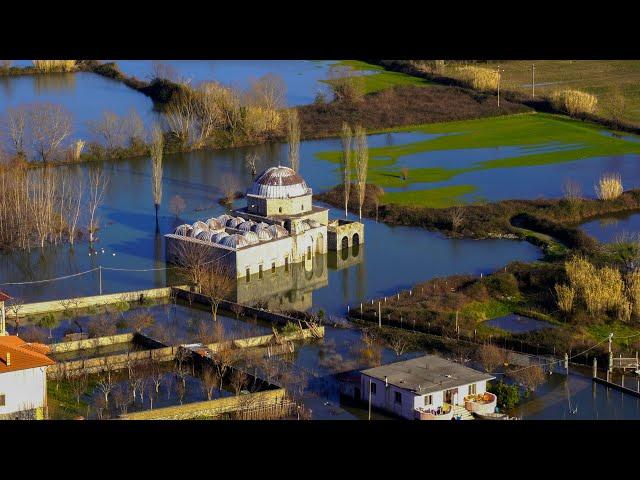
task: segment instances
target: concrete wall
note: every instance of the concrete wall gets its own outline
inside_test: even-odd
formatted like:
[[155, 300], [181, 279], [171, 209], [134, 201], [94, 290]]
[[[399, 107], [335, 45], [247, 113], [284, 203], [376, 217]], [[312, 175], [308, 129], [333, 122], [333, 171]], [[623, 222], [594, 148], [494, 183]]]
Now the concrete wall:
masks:
[[19, 312], [18, 316], [21, 317], [65, 310], [68, 309], [75, 309], [99, 306], [118, 303], [123, 301], [132, 302], [138, 301], [141, 295], [146, 299], [151, 299], [164, 298], [169, 296], [171, 291], [171, 287], [160, 288], [118, 293], [58, 300], [25, 304]]
[[9, 372], [0, 374], [0, 395], [5, 395], [5, 405], [0, 407], [0, 416], [14, 413], [24, 411], [46, 407], [46, 403], [47, 395], [46, 390], [47, 366]]
[[126, 333], [117, 335], [93, 338], [75, 341], [57, 343], [49, 345], [52, 354], [66, 352], [88, 349], [122, 343], [129, 343], [133, 341], [135, 334], [133, 333]]
[[202, 416], [214, 416], [239, 410], [248, 406], [254, 407], [262, 405], [274, 404], [284, 401], [286, 393], [284, 389], [275, 389], [243, 395], [226, 397], [209, 401], [199, 402], [139, 412], [132, 412], [119, 417], [124, 420], [182, 420]]

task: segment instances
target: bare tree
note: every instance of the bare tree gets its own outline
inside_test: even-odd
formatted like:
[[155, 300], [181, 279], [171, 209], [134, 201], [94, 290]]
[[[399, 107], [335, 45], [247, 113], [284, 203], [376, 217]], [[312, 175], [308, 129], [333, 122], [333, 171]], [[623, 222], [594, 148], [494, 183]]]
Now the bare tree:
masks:
[[514, 371], [507, 373], [519, 383], [523, 385], [528, 391], [535, 391], [537, 387], [545, 381], [545, 373], [539, 365], [533, 365], [529, 367], [517, 369]]
[[25, 137], [27, 117], [27, 111], [23, 105], [16, 108], [7, 108], [6, 125], [7, 134], [10, 139], [16, 155], [20, 157], [25, 157]]
[[299, 172], [300, 164], [299, 147], [300, 149], [300, 126], [299, 117], [297, 109], [294, 108], [289, 110], [287, 120], [288, 159], [290, 167], [296, 172]]
[[234, 175], [227, 173], [222, 176], [222, 185], [223, 195], [222, 202], [227, 205], [231, 205], [236, 197], [236, 195], [240, 188], [240, 184], [238, 178]]
[[106, 357], [104, 361], [104, 371], [100, 375], [96, 385], [99, 392], [103, 395], [105, 407], [109, 405], [109, 396], [112, 391], [116, 385], [114, 376], [112, 370], [113, 368], [111, 364], [108, 360], [109, 357]]
[[242, 390], [244, 389], [248, 382], [248, 375], [239, 369], [237, 367], [232, 373], [230, 380], [230, 383], [236, 395], [239, 395]]
[[75, 243], [82, 206], [84, 190], [84, 183], [81, 176], [77, 176], [75, 182], [69, 190], [69, 198], [67, 204], [68, 234], [69, 242], [72, 246]]
[[175, 214], [176, 218], [178, 218], [182, 212], [186, 209], [186, 203], [183, 198], [179, 195], [174, 195], [171, 199], [169, 204], [169, 208], [171, 212]]
[[343, 180], [345, 215], [346, 219], [348, 215], [348, 208], [351, 186], [351, 155], [352, 131], [349, 125], [343, 121], [341, 134], [342, 150], [341, 165]]
[[202, 373], [202, 382], [201, 384], [204, 392], [207, 397], [207, 400], [212, 400], [214, 391], [218, 388], [219, 384], [219, 380], [217, 375], [215, 369], [209, 365], [204, 365]]
[[85, 372], [83, 371], [79, 373], [67, 375], [67, 382], [69, 385], [71, 391], [76, 399], [77, 404], [79, 404], [81, 396], [85, 393], [88, 387], [88, 378]]
[[240, 304], [234, 302], [231, 306], [231, 311], [235, 314], [237, 321], [242, 314], [243, 314], [244, 310], [244, 306]]
[[[180, 241], [171, 243], [170, 251], [170, 255], [174, 260], [178, 267], [178, 275], [183, 278], [191, 284], [201, 289], [204, 280], [208, 273], [209, 267], [207, 260], [210, 256], [210, 248], [207, 244], [188, 241]], [[209, 286], [213, 288], [214, 284]]]
[[92, 243], [96, 240], [96, 233], [99, 227], [97, 211], [103, 202], [109, 179], [102, 168], [95, 168], [89, 174], [89, 187], [88, 210], [88, 222], [89, 242]]
[[396, 356], [400, 356], [404, 354], [410, 346], [411, 343], [407, 337], [402, 331], [398, 331], [393, 333], [388, 340], [388, 346], [395, 352]]
[[54, 158], [63, 141], [71, 134], [72, 128], [72, 121], [71, 116], [62, 106], [46, 103], [33, 105], [29, 110], [29, 118], [31, 138], [32, 145], [36, 153], [45, 164]]
[[152, 128], [151, 137], [150, 152], [152, 164], [152, 189], [156, 218], [156, 228], [159, 229], [158, 220], [158, 213], [162, 198], [162, 190], [163, 168], [162, 164], [163, 160], [164, 139], [162, 130], [158, 124], [154, 124]]
[[498, 347], [490, 344], [486, 344], [481, 346], [478, 352], [479, 359], [481, 363], [487, 372], [492, 372], [498, 367], [504, 364], [506, 360], [506, 356], [504, 351]]
[[355, 160], [355, 164], [357, 177], [359, 212], [359, 218], [362, 219], [362, 208], [364, 203], [366, 192], [366, 184], [368, 169], [368, 163], [369, 157], [367, 139], [365, 130], [359, 125], [355, 127], [355, 139], [356, 143]]
[[251, 82], [249, 94], [249, 100], [254, 104], [269, 110], [278, 110], [285, 107], [286, 99], [286, 85], [281, 76], [269, 73]]
[[257, 173], [257, 163], [259, 156], [254, 152], [251, 153], [248, 153], [245, 157], [245, 165], [250, 174], [255, 177]]
[[201, 291], [209, 300], [211, 304], [212, 314], [214, 321], [217, 321], [217, 313], [220, 303], [227, 298], [232, 291], [235, 284], [235, 280], [226, 266], [220, 262], [214, 262], [207, 265], [201, 280]]
[[464, 207], [458, 206], [451, 209], [450, 213], [451, 227], [452, 231], [457, 232], [464, 220], [465, 216]]

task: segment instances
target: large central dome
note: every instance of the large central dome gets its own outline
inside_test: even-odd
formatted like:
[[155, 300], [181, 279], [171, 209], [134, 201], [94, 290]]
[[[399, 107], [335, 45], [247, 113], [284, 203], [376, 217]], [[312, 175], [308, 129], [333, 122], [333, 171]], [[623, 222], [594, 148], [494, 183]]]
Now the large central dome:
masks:
[[276, 167], [271, 167], [266, 170], [256, 179], [250, 192], [251, 194], [268, 198], [289, 198], [301, 196], [310, 193], [310, 189], [308, 188], [304, 179], [289, 167], [280, 166]]

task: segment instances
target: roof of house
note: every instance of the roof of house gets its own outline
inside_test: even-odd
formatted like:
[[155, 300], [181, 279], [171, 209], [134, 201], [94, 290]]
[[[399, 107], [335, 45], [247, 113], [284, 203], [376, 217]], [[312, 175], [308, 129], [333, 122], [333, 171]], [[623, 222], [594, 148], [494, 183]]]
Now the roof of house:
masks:
[[489, 380], [495, 377], [434, 355], [426, 355], [420, 357], [364, 370], [360, 373], [383, 381], [387, 377], [388, 383], [397, 387], [408, 390], [420, 395], [446, 390], [484, 380]]
[[11, 297], [2, 291], [0, 291], [0, 302], [2, 302], [10, 300], [13, 297]]
[[[11, 335], [9, 336], [0, 336], [0, 374], [10, 372], [52, 365], [56, 362], [47, 356], [50, 350], [48, 346], [38, 343], [28, 343], [16, 336]], [[7, 354], [10, 354], [10, 362], [7, 361]]]

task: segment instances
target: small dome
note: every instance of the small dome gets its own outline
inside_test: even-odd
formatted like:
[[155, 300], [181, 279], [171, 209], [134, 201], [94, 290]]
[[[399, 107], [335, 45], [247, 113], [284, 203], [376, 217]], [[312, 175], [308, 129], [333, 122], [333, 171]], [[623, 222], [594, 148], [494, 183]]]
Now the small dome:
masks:
[[271, 167], [264, 171], [255, 181], [249, 193], [268, 198], [286, 198], [297, 197], [309, 193], [309, 189], [306, 184], [305, 180], [289, 167], [280, 166], [276, 167]]
[[311, 227], [310, 227], [309, 223], [305, 222], [301, 222], [301, 226], [303, 231], [304, 232], [308, 231]]
[[269, 226], [268, 229], [274, 238], [281, 238], [285, 237], [289, 235], [287, 230], [283, 227], [279, 225], [275, 224]]
[[250, 231], [255, 223], [255, 222], [252, 221], [250, 220], [242, 223], [237, 226], [237, 229], [247, 232]]
[[221, 240], [224, 238], [229, 236], [229, 234], [223, 231], [224, 232], [215, 233], [212, 238], [212, 243], [221, 243]]
[[174, 234], [177, 235], [184, 236], [188, 236], [190, 232], [192, 229], [191, 225], [187, 224], [183, 224], [183, 225], [178, 226], [175, 230]]
[[262, 229], [258, 229], [255, 233], [257, 234], [259, 240], [262, 241], [266, 241], [270, 240], [274, 237], [268, 228], [260, 228]]
[[210, 230], [219, 230], [223, 228], [224, 228], [224, 224], [220, 222], [221, 221], [216, 218], [209, 218], [206, 223]]
[[208, 225], [204, 222], [200, 221], [196, 221], [193, 225], [193, 229], [199, 228], [199, 229], [203, 230], [207, 230], [209, 229]]
[[250, 244], [255, 244], [259, 243], [259, 238], [258, 236], [255, 232], [247, 231], [242, 234], [242, 235], [247, 241]]
[[252, 231], [257, 232], [262, 229], [268, 228], [269, 226], [270, 225], [264, 222], [260, 222], [253, 225], [251, 229]]
[[243, 247], [249, 245], [249, 241], [241, 235], [237, 234], [232, 234], [225, 237], [221, 240], [220, 244], [234, 249]]
[[317, 221], [313, 219], [310, 219], [306, 221], [312, 229], [313, 228], [317, 228], [321, 226], [321, 224]]
[[200, 233], [204, 231], [208, 231], [208, 229], [203, 229], [198, 227], [194, 227], [190, 232], [190, 237], [197, 238], [197, 237]]
[[212, 237], [217, 234], [214, 231], [206, 230], [199, 233], [196, 238], [203, 241], [208, 242], [212, 242]]
[[234, 217], [228, 214], [223, 214], [215, 218], [223, 225], [226, 225], [227, 221]]
[[226, 226], [232, 228], [237, 228], [237, 226], [244, 222], [244, 219], [238, 218], [232, 218], [227, 221]]

